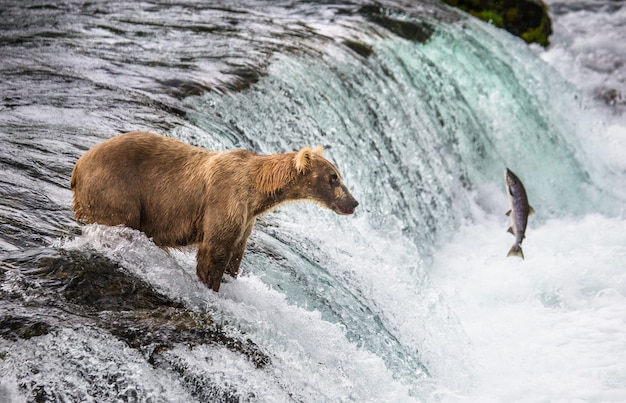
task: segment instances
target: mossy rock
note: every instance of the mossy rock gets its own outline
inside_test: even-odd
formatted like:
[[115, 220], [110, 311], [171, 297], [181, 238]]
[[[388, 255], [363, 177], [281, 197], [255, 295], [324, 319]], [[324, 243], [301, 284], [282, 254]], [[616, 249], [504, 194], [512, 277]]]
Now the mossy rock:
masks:
[[528, 43], [537, 43], [543, 46], [549, 46], [549, 37], [552, 33], [552, 24], [547, 5], [542, 0], [444, 0], [444, 2], [452, 6], [459, 8], [480, 19], [488, 22], [498, 27], [506, 29], [509, 32], [523, 39]]

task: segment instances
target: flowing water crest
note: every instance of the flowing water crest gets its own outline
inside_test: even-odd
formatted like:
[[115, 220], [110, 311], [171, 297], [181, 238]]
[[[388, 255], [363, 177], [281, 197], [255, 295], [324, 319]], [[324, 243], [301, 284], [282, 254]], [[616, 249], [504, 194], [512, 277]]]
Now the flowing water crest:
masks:
[[[381, 3], [284, 1], [202, 2], [193, 0], [140, 2], [4, 1], [0, 7], [0, 384], [0, 401], [137, 401], [146, 402], [247, 401], [271, 402], [402, 401], [626, 401], [626, 147], [623, 54], [626, 8], [616, 1], [551, 2], [556, 18], [554, 42], [549, 50], [534, 48], [502, 31], [434, 2], [385, 1]], [[343, 174], [345, 183], [360, 203], [355, 216], [338, 216], [313, 204], [288, 204], [260, 219], [250, 238], [239, 277], [223, 284], [218, 294], [207, 289], [195, 277], [195, 250], [161, 250], [138, 230], [75, 223], [69, 181], [74, 162], [90, 147], [117, 134], [137, 130], [152, 131], [212, 149], [247, 148], [263, 154], [291, 151], [319, 144]], [[507, 167], [520, 176], [536, 214], [531, 216], [523, 245], [525, 260], [505, 256], [511, 245], [504, 172]], [[574, 38], [575, 33], [587, 27], [582, 20], [622, 32], [586, 43]]]

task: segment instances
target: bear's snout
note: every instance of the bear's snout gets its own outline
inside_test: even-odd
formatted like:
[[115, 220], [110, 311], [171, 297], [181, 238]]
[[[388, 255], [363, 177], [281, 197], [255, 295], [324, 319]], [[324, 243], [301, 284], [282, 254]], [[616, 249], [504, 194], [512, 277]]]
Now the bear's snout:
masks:
[[338, 199], [331, 204], [331, 209], [338, 214], [343, 215], [349, 215], [354, 213], [355, 209], [360, 203], [344, 188], [342, 189], [343, 191], [344, 197]]
[[332, 206], [333, 212], [334, 210], [337, 214], [344, 215], [349, 215], [354, 213], [355, 209], [358, 205], [358, 201], [354, 200], [350, 203], [334, 203]]

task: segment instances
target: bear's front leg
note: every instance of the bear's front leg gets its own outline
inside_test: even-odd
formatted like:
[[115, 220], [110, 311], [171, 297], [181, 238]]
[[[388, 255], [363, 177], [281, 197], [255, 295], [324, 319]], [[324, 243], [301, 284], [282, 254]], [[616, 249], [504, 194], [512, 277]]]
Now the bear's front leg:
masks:
[[231, 259], [232, 254], [228, 249], [222, 245], [208, 245], [207, 243], [203, 243], [198, 247], [197, 258], [197, 274], [201, 281], [211, 289], [216, 292], [218, 292], [220, 287], [223, 274]]
[[230, 208], [230, 214], [224, 214], [218, 211], [207, 211], [203, 228], [204, 232], [203, 240], [199, 246], [197, 254], [197, 275], [208, 287], [217, 292], [219, 291], [223, 274], [227, 269], [229, 274], [236, 276], [243, 253], [245, 249], [246, 242], [254, 224], [254, 219], [250, 220], [245, 219], [246, 205], [232, 204]]
[[236, 278], [238, 274], [240, 265], [244, 254], [248, 239], [251, 234], [252, 230], [254, 226], [255, 220], [252, 220], [245, 229], [240, 237], [237, 241], [233, 248], [233, 252], [230, 260], [226, 269], [226, 271], [231, 277]]

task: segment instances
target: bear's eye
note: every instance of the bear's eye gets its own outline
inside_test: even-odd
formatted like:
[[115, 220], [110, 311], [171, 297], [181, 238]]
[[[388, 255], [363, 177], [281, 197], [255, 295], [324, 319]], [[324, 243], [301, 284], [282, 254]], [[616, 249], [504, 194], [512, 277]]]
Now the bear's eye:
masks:
[[334, 186], [338, 185], [339, 179], [337, 174], [333, 173], [330, 176], [329, 180], [330, 184]]

